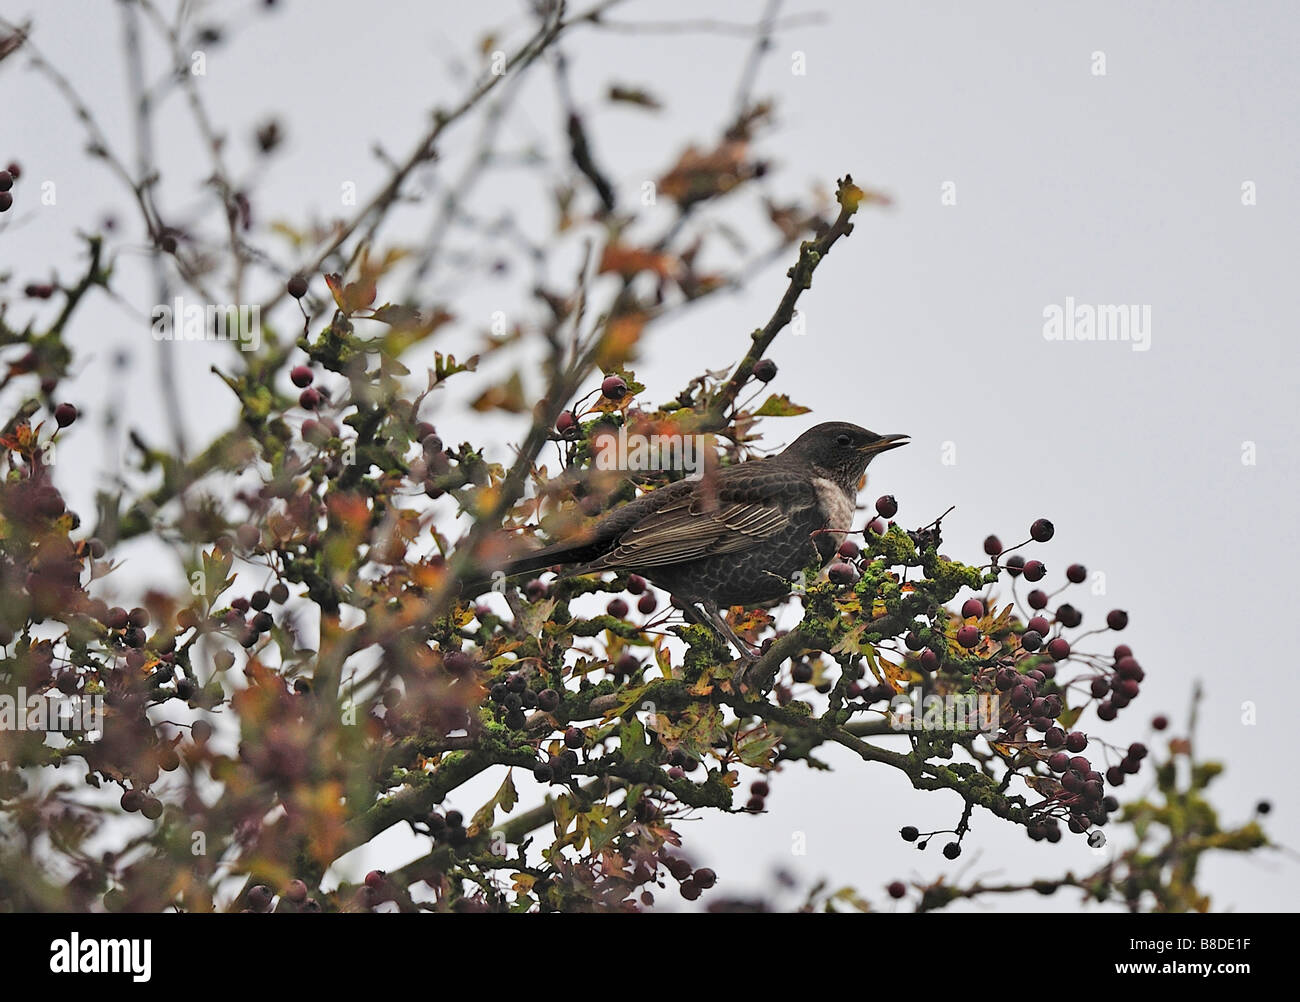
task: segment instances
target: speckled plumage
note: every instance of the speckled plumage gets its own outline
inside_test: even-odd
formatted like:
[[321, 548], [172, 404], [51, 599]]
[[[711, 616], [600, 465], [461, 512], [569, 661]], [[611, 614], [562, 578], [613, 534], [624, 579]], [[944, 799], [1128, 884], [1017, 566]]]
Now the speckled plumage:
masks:
[[904, 436], [881, 436], [852, 424], [831, 421], [808, 430], [779, 455], [724, 468], [701, 480], [680, 481], [648, 493], [608, 514], [576, 541], [558, 543], [512, 561], [505, 569], [509, 575], [564, 564], [575, 574], [617, 569], [635, 571], [683, 601], [715, 606], [751, 605], [783, 598], [790, 594], [793, 576], [815, 560], [824, 565], [833, 556], [854, 512], [857, 485], [873, 456], [903, 443]]

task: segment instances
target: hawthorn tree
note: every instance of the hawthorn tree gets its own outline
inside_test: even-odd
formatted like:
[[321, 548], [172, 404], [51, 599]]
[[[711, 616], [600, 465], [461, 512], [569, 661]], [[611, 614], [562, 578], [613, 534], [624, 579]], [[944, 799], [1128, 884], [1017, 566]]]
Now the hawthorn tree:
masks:
[[[733, 906], [712, 869], [692, 865], [679, 821], [702, 812], [748, 815], [834, 745], [853, 752], [866, 770], [897, 769], [917, 791], [952, 791], [965, 806], [947, 833], [902, 827], [900, 837], [956, 860], [976, 811], [1033, 840], [1110, 839], [1115, 852], [1096, 871], [988, 882], [883, 883], [880, 895], [815, 887], [806, 908], [876, 907], [895, 897], [926, 911], [963, 899], [1031, 889], [1166, 911], [1209, 908], [1195, 875], [1205, 852], [1256, 850], [1268, 844], [1257, 819], [1222, 825], [1205, 793], [1221, 767], [1194, 757], [1191, 722], [1155, 747], [1111, 745], [1105, 727], [1139, 697], [1146, 668], [1114, 635], [1128, 624], [1122, 610], [1086, 631], [1079, 610], [1035, 587], [1046, 572], [1032, 553], [1054, 530], [1041, 518], [1011, 547], [990, 536], [981, 555], [947, 556], [942, 517], [902, 522], [894, 497], [879, 497], [826, 573], [812, 566], [792, 586], [799, 625], [779, 632], [769, 609], [731, 609], [728, 623], [762, 652], [746, 661], [638, 575], [489, 577], [528, 538], [560, 540], [632, 497], [686, 475], [684, 470], [609, 470], [594, 461], [604, 433], [702, 442], [709, 468], [761, 456], [769, 423], [809, 410], [766, 387], [780, 375], [765, 353], [791, 322], [822, 260], [852, 235], [858, 214], [888, 199], [843, 175], [828, 198], [776, 202], [762, 148], [774, 104], [751, 95], [755, 66], [784, 25], [773, 11], [754, 27], [733, 113], [711, 143], [691, 144], [647, 171], [648, 190], [620, 191], [569, 89], [566, 53], [613, 25], [608, 1], [584, 10], [539, 3], [529, 36], [510, 52], [485, 39], [482, 69], [401, 156], [380, 152], [390, 177], [346, 217], [312, 224], [264, 223], [253, 179], [275, 162], [282, 126], [266, 121], [254, 131], [255, 170], [234, 174], [228, 137], [211, 121], [191, 54], [223, 44], [222, 24], [164, 18], [151, 3], [123, 4], [126, 64], [164, 81], [138, 114], [173, 96], [186, 100], [209, 147], [195, 169], [209, 201], [183, 218], [168, 214], [145, 142], [129, 157], [99, 125], [95, 109], [41, 53], [39, 26], [4, 24], [0, 54], [49, 80], [87, 134], [88, 152], [128, 192], [149, 247], [158, 299], [260, 306], [260, 345], [212, 369], [239, 410], [233, 425], [191, 451], [166, 367], [160, 393], [175, 422], [172, 442], [130, 429], [123, 475], [99, 486], [94, 512], [68, 510], [57, 449], [85, 426], [70, 398], [86, 310], [114, 301], [123, 224], [88, 237], [77, 274], [5, 276], [0, 591], [0, 902], [12, 910], [632, 910], [651, 907], [667, 886], [720, 910]], [[789, 282], [724, 372], [682, 372], [679, 388], [638, 383], [636, 361], [663, 322], [780, 260]], [[523, 81], [549, 70], [561, 84], [563, 133], [537, 170], [538, 191], [498, 185], [491, 216], [465, 208], [498, 147], [492, 124], [507, 115]], [[533, 266], [529, 304], [455, 355], [441, 345], [466, 327], [454, 302], [419, 298], [430, 276], [497, 280], [520, 260]], [[493, 441], [449, 441], [431, 419], [455, 386], [475, 412], [516, 414], [526, 422], [507, 464]], [[331, 864], [398, 825], [426, 841], [425, 854], [354, 884], [326, 881]], [[183, 584], [125, 581], [119, 558], [143, 541], [172, 554]], [[415, 181], [466, 138], [471, 119], [484, 123], [463, 175], [422, 196]], [[771, 231], [771, 247], [748, 256], [718, 238], [728, 214], [758, 211]], [[525, 232], [511, 204], [542, 193], [555, 210], [548, 232]], [[497, 789], [470, 817], [444, 804], [463, 785], [486, 775]], [[0, 174], [0, 206], [21, 211], [27, 179], [20, 161]], [[429, 238], [414, 244], [387, 235], [402, 213], [433, 215]], [[605, 99], [651, 113], [658, 105], [650, 90], [612, 84]], [[1125, 803], [1125, 781], [1154, 774], [1154, 793]], [[144, 33], [171, 53], [168, 66], [148, 66]], [[493, 249], [488, 258], [453, 253], [458, 237]], [[102, 710], [60, 720], [58, 706]], [[104, 598], [136, 587], [135, 602]]]

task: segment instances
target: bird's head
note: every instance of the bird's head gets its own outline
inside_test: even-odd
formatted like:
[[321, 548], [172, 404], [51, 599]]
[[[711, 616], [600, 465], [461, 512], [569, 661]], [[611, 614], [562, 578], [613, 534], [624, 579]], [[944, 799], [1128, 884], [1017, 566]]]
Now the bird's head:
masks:
[[908, 436], [899, 434], [881, 435], [848, 422], [828, 422], [817, 425], [805, 432], [786, 448], [781, 456], [809, 463], [820, 475], [827, 476], [852, 491], [873, 458], [882, 452], [908, 444]]

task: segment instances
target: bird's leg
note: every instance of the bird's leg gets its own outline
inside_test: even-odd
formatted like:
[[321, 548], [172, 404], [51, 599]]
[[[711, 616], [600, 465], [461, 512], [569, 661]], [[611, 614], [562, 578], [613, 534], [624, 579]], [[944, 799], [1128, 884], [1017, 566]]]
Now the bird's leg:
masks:
[[742, 638], [732, 629], [720, 611], [719, 606], [714, 602], [705, 601], [700, 603], [708, 619], [726, 641], [730, 643], [740, 655], [742, 661], [749, 663], [758, 659], [759, 649]]

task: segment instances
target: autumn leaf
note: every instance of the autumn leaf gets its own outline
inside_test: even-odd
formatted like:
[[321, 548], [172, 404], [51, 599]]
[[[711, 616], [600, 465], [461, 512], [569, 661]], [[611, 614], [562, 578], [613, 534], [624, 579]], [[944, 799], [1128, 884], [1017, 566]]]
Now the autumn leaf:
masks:
[[480, 413], [495, 410], [501, 410], [511, 413], [522, 413], [528, 409], [521, 376], [518, 372], [513, 372], [504, 384], [491, 385], [470, 404], [471, 408]]
[[615, 369], [633, 358], [636, 347], [646, 323], [646, 316], [641, 313], [628, 313], [612, 318], [607, 324], [596, 351], [595, 360], [597, 366], [606, 371]]
[[668, 278], [677, 273], [679, 266], [678, 260], [673, 256], [657, 251], [634, 247], [614, 242], [607, 244], [603, 250], [598, 272], [602, 274], [612, 272], [629, 279], [643, 272], [651, 272], [661, 278]]

